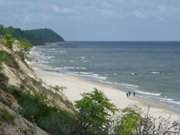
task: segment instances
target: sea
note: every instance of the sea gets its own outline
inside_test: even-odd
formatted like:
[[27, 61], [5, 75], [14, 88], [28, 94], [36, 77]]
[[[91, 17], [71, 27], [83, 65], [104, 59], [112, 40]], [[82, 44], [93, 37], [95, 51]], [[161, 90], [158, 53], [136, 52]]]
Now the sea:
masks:
[[33, 48], [33, 51], [37, 52], [38, 63], [46, 70], [51, 71], [62, 72], [68, 74], [76, 75], [83, 78], [93, 80], [113, 86], [119, 88], [120, 90], [136, 92], [136, 95], [146, 99], [158, 101], [167, 104], [170, 108], [174, 109], [180, 113], [180, 42], [59, 42], [57, 43], [53, 43], [42, 46], [37, 46]]

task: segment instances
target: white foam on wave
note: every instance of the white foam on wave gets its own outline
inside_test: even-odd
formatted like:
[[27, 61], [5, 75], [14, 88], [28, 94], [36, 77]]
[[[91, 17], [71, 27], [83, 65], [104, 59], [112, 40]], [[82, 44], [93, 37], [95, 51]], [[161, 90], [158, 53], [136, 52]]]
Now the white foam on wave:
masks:
[[83, 61], [81, 62], [87, 63], [88, 61], [85, 56], [81, 56], [80, 59]]
[[89, 72], [78, 72], [81, 76], [93, 78], [99, 80], [104, 80], [102, 81], [107, 80], [107, 77], [99, 75], [100, 74], [97, 74]]
[[106, 80], [107, 78], [108, 77], [102, 76], [101, 76], [98, 74], [92, 74], [91, 76], [98, 79], [102, 80]]
[[160, 101], [172, 104], [180, 105], [180, 101], [175, 101], [174, 99], [168, 98], [160, 98]]
[[86, 60], [83, 60], [84, 63], [88, 63], [90, 61]]
[[61, 54], [66, 54], [68, 52], [65, 50], [61, 50], [57, 52]]
[[79, 57], [83, 60], [87, 58], [84, 56]]
[[137, 73], [133, 72], [131, 73], [129, 73], [133, 76], [137, 75]]
[[154, 74], [160, 74], [162, 72], [156, 71], [154, 71], [150, 73]]
[[79, 67], [69, 66], [66, 66], [62, 67], [57, 67], [53, 69], [60, 70], [86, 70], [88, 68], [84, 67]]
[[46, 61], [54, 58], [54, 56], [42, 56], [41, 59], [46, 60]]
[[49, 48], [48, 51], [56, 51], [56, 48]]
[[82, 75], [90, 75], [94, 73], [91, 72], [75, 72]]
[[139, 88], [139, 86], [134, 84], [124, 83], [120, 83], [116, 82], [118, 83], [113, 83], [120, 86], [121, 87], [123, 87], [129, 89], [134, 90], [138, 88]]
[[134, 91], [139, 94], [145, 95], [156, 96], [161, 96], [161, 93], [159, 93], [147, 92], [139, 90]]
[[167, 103], [177, 104], [175, 105], [180, 105], [180, 101], [176, 101], [172, 100], [174, 101], [170, 101]]

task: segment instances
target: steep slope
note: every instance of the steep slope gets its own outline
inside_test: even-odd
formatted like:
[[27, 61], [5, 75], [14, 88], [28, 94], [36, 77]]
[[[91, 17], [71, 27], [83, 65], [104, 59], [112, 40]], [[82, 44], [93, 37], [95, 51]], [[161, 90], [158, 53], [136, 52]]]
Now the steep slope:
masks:
[[20, 115], [15, 112], [7, 106], [4, 103], [3, 105], [0, 101], [0, 135], [47, 135], [49, 134], [42, 130], [34, 124], [33, 124], [25, 119]]
[[[59, 133], [66, 134], [69, 132], [68, 127], [71, 127], [71, 122], [75, 121], [74, 114], [74, 110], [73, 106], [66, 97], [63, 93], [62, 90], [57, 87], [55, 88], [47, 85], [39, 79], [33, 71], [26, 62], [26, 60], [21, 56], [26, 56], [24, 51], [21, 47], [20, 49], [21, 43], [17, 40], [12, 43], [12, 48], [8, 48], [5, 44], [0, 43], [0, 134], [7, 135], [22, 135], [26, 134], [31, 135], [45, 135], [49, 134], [58, 135]], [[68, 123], [64, 123], [65, 120]]]

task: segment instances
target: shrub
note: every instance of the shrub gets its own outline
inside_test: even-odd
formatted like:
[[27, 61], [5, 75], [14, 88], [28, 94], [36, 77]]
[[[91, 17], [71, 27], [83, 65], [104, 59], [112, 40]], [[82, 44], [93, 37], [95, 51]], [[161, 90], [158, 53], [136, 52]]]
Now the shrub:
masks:
[[13, 124], [14, 124], [14, 119], [16, 118], [5, 109], [0, 109], [0, 125], [4, 123]]
[[119, 121], [118, 119], [117, 125], [115, 127], [115, 135], [132, 135], [136, 128], [139, 123], [141, 122], [142, 118], [140, 114], [133, 109], [131, 108], [125, 108], [123, 111], [122, 117], [121, 117]]
[[115, 106], [111, 103], [109, 99], [106, 98], [102, 92], [96, 89], [91, 93], [85, 93], [81, 96], [83, 96], [83, 98], [75, 103], [77, 104], [75, 105], [79, 112], [79, 121], [78, 128], [77, 132], [80, 132], [80, 134], [87, 134], [85, 135], [91, 134], [95, 134], [99, 135], [104, 134], [102, 135], [108, 134], [108, 128], [111, 121], [111, 117], [113, 113], [117, 110]]
[[24, 51], [28, 51], [32, 48], [32, 44], [27, 40], [23, 38], [22, 38], [20, 39], [19, 39], [21, 47]]
[[2, 62], [4, 62], [8, 65], [12, 67], [18, 67], [17, 64], [14, 59], [12, 55], [4, 51], [0, 51], [0, 66]]
[[22, 109], [20, 112], [25, 118], [32, 122], [37, 124], [38, 126], [46, 131], [51, 134], [56, 135], [60, 135], [58, 134], [65, 135], [70, 135], [73, 129], [74, 129], [73, 126], [75, 122], [75, 118], [77, 118], [72, 113], [62, 110], [56, 108], [51, 106], [48, 106], [48, 102], [46, 98], [41, 94], [32, 95], [28, 93], [24, 92], [21, 91], [23, 90], [14, 87], [10, 87], [9, 89], [13, 96], [14, 95], [15, 96], [19, 104], [21, 105]]
[[0, 88], [5, 89], [8, 84], [8, 82], [9, 78], [7, 77], [2, 73], [0, 73]]
[[3, 35], [3, 39], [4, 43], [7, 47], [11, 49], [12, 47], [12, 43], [13, 45], [14, 40], [13, 36], [9, 33], [5, 33], [7, 34]]

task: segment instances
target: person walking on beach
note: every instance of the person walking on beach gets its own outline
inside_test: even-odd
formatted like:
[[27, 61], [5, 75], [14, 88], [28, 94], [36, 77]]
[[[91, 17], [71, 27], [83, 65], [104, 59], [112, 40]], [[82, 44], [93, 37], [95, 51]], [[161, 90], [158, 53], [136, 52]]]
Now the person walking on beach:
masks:
[[135, 94], [137, 93], [133, 92], [133, 96], [137, 95]]
[[128, 91], [126, 94], [127, 98], [129, 95]]

